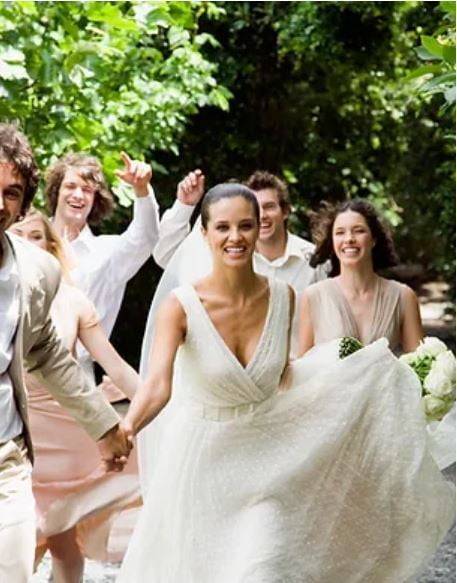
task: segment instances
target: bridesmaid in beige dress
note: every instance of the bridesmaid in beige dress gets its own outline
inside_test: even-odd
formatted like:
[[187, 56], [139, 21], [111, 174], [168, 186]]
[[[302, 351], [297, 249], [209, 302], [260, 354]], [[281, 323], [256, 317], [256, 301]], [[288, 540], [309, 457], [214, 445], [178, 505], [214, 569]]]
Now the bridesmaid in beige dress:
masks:
[[[100, 456], [96, 445], [40, 384], [38, 379], [27, 373], [26, 380], [29, 396], [29, 413], [31, 430], [35, 447], [35, 463], [32, 477], [33, 489], [37, 504], [38, 522], [36, 564], [47, 549], [51, 550], [54, 583], [79, 583], [82, 579], [85, 557], [101, 560], [120, 560], [127, 546], [129, 536], [133, 527], [130, 523], [140, 503], [140, 496], [136, 456], [131, 456], [123, 474], [106, 473], [100, 463]], [[60, 239], [45, 216], [33, 208], [24, 219], [11, 227], [11, 231], [54, 255], [59, 260], [64, 277], [51, 309], [52, 318], [63, 344], [74, 353], [77, 340], [81, 341], [94, 359], [105, 369], [112, 379], [128, 398], [132, 398], [139, 380], [136, 372], [119, 356], [101, 329], [94, 306], [80, 290], [69, 283], [67, 262]]]
[[384, 336], [388, 339], [391, 350], [407, 352], [415, 350], [423, 335], [418, 302], [415, 293], [406, 285], [381, 277], [377, 271], [395, 264], [397, 260], [391, 235], [382, 223], [373, 206], [365, 200], [349, 200], [334, 208], [326, 207], [319, 214], [315, 223], [316, 249], [310, 264], [314, 267], [327, 261], [331, 263], [330, 278], [307, 288], [301, 298], [299, 354], [303, 354], [313, 346], [343, 336], [353, 336], [366, 345]]

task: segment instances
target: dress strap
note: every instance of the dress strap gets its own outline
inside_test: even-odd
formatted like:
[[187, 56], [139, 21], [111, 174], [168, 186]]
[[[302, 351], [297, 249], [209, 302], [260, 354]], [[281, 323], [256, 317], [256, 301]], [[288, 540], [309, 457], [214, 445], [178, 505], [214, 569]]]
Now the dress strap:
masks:
[[176, 297], [181, 304], [188, 318], [192, 312], [192, 306], [194, 305], [195, 297], [195, 292], [191, 284], [187, 283], [183, 285], [175, 288], [171, 291]]

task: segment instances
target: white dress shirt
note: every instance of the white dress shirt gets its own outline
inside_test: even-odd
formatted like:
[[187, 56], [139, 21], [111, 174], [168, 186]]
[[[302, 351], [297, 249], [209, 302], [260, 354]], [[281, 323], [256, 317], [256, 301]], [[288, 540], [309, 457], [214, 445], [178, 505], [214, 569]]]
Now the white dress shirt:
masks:
[[[293, 288], [296, 296], [294, 321], [293, 325], [291, 354], [295, 354], [298, 335], [298, 313], [300, 296], [306, 287], [327, 277], [327, 266], [312, 268], [309, 263], [315, 247], [312, 243], [287, 231], [287, 241], [285, 251], [282, 256], [271, 261], [256, 251], [254, 255], [254, 268], [257, 273], [271, 278], [283, 280]], [[186, 205], [176, 200], [173, 206], [165, 212], [161, 220], [159, 230], [159, 240], [154, 250], [154, 259], [164, 269], [176, 250], [187, 235], [190, 229], [189, 222], [195, 206]]]
[[135, 199], [132, 221], [128, 227], [121, 235], [95, 235], [87, 224], [77, 238], [70, 242], [71, 256], [76, 265], [71, 274], [72, 282], [83, 290], [96, 307], [102, 328], [109, 337], [111, 333], [121, 305], [127, 282], [134, 276], [150, 256], [157, 241], [159, 221], [158, 208], [154, 195]]
[[4, 239], [0, 238], [0, 244], [3, 250], [3, 262], [0, 266], [0, 443], [4, 443], [16, 437], [22, 433], [23, 427], [22, 419], [18, 413], [14, 397], [12, 382], [8, 371], [13, 355], [14, 339], [19, 321], [20, 299], [20, 287], [18, 271], [12, 252]]
[[[158, 238], [159, 220], [158, 205], [153, 192], [147, 196], [136, 198], [134, 203], [133, 218], [128, 228], [121, 235], [95, 235], [87, 224], [76, 239], [68, 243], [70, 256], [76, 266], [71, 273], [72, 282], [85, 292], [96, 308], [101, 326], [108, 337], [110, 336], [120, 309], [126, 286], [129, 280], [136, 274], [152, 253]], [[85, 349], [79, 344], [78, 349], [78, 357], [87, 372], [90, 372], [92, 366], [90, 357]]]

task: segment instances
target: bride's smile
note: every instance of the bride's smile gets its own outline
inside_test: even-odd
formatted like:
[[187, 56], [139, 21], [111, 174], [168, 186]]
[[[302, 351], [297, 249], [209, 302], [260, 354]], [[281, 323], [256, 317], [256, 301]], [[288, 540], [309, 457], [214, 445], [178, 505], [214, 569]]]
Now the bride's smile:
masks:
[[207, 228], [201, 228], [215, 259], [222, 261], [225, 265], [236, 266], [244, 265], [251, 261], [259, 231], [258, 221], [252, 204], [240, 195], [229, 199], [222, 199], [211, 205], [210, 213]]

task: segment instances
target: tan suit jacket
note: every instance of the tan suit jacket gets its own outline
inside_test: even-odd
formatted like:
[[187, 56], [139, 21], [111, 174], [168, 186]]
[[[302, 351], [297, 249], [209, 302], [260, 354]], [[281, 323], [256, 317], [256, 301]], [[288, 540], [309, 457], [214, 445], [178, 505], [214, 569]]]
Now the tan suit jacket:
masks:
[[9, 370], [9, 374], [12, 381], [17, 407], [24, 424], [24, 435], [28, 448], [30, 459], [33, 460], [33, 452], [29, 428], [27, 408], [27, 393], [24, 382], [23, 373], [24, 369], [33, 373], [59, 403], [79, 422], [95, 441], [120, 421], [119, 417], [103, 395], [83, 372], [76, 361], [58, 338], [50, 317], [50, 307], [60, 284], [61, 274], [57, 261], [49, 254], [17, 237], [7, 235], [4, 240], [12, 251], [15, 258], [19, 273], [21, 294], [20, 301], [20, 317], [14, 341], [13, 357]]

